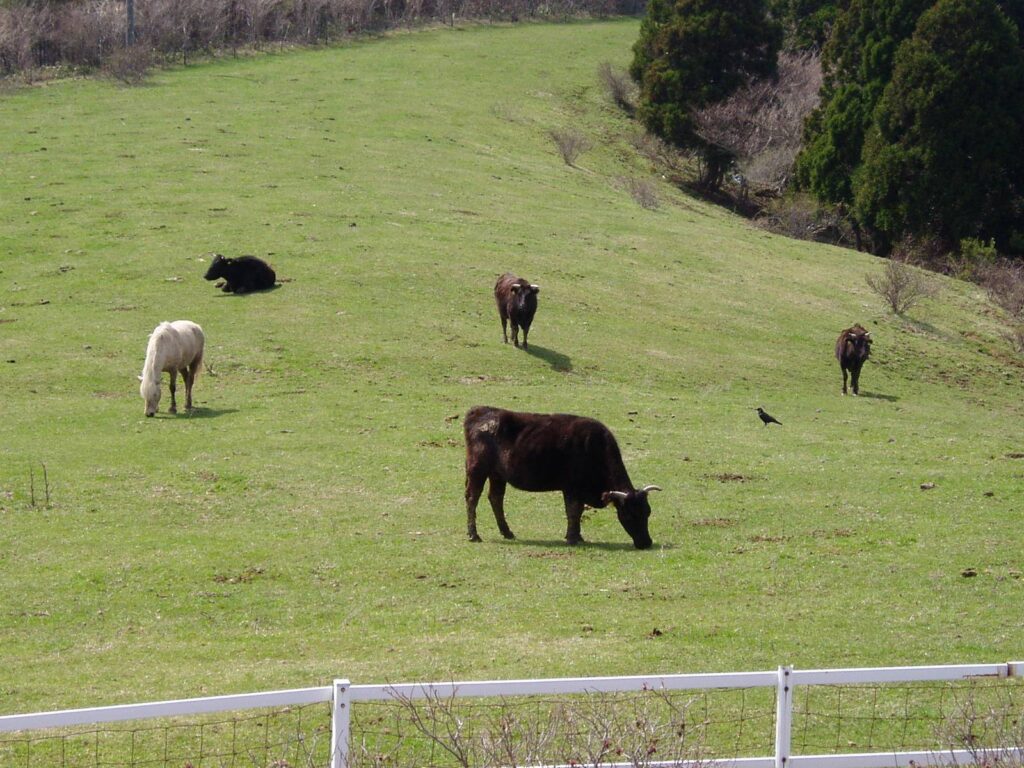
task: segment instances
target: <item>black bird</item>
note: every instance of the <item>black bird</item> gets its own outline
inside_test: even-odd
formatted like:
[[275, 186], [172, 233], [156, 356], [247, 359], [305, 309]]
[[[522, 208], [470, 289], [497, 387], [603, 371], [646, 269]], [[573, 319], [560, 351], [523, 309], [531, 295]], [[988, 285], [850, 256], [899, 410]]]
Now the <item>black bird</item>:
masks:
[[766, 427], [770, 422], [781, 425], [783, 424], [766, 412], [764, 410], [761, 406], [756, 408], [759, 417]]

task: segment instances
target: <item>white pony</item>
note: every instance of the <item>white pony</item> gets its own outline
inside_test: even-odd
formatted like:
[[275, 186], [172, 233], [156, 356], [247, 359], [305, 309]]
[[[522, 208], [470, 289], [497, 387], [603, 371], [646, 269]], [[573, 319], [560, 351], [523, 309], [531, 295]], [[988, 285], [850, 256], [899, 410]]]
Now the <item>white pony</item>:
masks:
[[140, 393], [145, 402], [145, 416], [150, 417], [156, 413], [161, 396], [161, 374], [165, 371], [170, 372], [171, 413], [177, 413], [175, 395], [177, 373], [181, 373], [186, 388], [186, 409], [192, 410], [192, 387], [202, 362], [205, 338], [201, 327], [193, 322], [185, 320], [160, 323], [150, 335], [142, 374], [139, 378], [141, 382]]

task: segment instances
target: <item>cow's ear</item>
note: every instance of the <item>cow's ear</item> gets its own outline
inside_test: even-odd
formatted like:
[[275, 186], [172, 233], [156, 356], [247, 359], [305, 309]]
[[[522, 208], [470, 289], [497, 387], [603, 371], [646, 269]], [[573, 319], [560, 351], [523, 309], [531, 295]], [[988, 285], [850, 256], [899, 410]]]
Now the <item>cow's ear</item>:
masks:
[[534, 294], [539, 293], [540, 288], [538, 285], [532, 284], [531, 283], [530, 288], [530, 289]]
[[515, 284], [510, 287], [510, 291], [514, 294], [518, 293], [519, 290], [521, 286], [517, 284]]

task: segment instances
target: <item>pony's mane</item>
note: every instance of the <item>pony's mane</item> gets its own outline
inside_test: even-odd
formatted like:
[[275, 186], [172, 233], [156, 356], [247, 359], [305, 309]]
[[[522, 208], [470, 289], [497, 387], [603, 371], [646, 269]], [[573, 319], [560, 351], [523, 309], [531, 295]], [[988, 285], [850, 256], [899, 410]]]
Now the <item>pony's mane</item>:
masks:
[[160, 343], [160, 339], [164, 337], [171, 326], [170, 322], [164, 321], [159, 324], [150, 335], [147, 346], [145, 362], [142, 373], [142, 380], [145, 385], [158, 387], [162, 371], [163, 358], [166, 354]]

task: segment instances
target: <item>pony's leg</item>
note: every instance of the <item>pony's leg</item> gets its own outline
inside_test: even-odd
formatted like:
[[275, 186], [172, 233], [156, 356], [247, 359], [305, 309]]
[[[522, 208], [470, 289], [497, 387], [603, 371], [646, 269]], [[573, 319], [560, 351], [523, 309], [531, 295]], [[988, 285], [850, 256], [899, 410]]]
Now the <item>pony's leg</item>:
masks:
[[170, 371], [170, 385], [171, 403], [169, 413], [173, 414], [177, 413], [176, 402], [176, 387], [177, 369], [173, 367]]
[[190, 411], [193, 409], [192, 396], [192, 391], [193, 385], [197, 371], [197, 366], [193, 364], [184, 369], [182, 376], [185, 384], [186, 394], [186, 410]]

